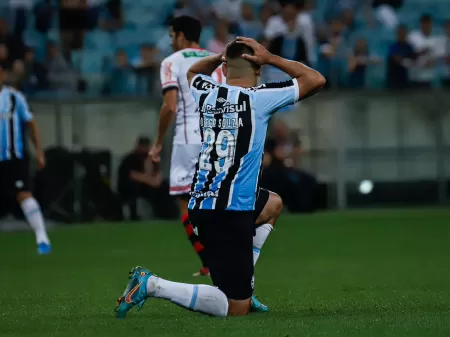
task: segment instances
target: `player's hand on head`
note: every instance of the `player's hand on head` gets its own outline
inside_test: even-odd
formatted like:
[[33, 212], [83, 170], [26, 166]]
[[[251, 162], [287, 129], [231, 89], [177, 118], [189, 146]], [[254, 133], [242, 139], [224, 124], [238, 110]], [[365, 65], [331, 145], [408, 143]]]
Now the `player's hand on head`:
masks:
[[254, 51], [254, 55], [244, 54], [243, 53], [242, 58], [251, 62], [261, 65], [269, 64], [271, 59], [272, 55], [264, 46], [260, 44], [255, 40], [251, 38], [241, 37], [237, 37], [236, 42], [244, 44], [249, 47]]

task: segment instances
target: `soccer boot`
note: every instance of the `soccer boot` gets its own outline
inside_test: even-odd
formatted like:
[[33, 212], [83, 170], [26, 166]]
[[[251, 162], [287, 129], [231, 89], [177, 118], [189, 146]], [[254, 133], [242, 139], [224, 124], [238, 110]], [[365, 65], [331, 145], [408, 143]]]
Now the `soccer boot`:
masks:
[[115, 314], [117, 318], [125, 318], [129, 310], [136, 306], [141, 309], [147, 297], [147, 280], [153, 275], [146, 269], [142, 267], [137, 266], [130, 271], [129, 276], [130, 280], [121, 297], [117, 301], [117, 305], [115, 309]]
[[39, 255], [46, 255], [51, 253], [52, 248], [51, 244], [42, 242], [37, 245], [37, 251]]
[[256, 313], [265, 313], [269, 311], [269, 308], [265, 305], [260, 302], [259, 301], [255, 296], [252, 296], [251, 301], [251, 307], [250, 311]]
[[209, 268], [203, 267], [201, 267], [199, 271], [193, 274], [194, 277], [205, 276], [210, 276]]

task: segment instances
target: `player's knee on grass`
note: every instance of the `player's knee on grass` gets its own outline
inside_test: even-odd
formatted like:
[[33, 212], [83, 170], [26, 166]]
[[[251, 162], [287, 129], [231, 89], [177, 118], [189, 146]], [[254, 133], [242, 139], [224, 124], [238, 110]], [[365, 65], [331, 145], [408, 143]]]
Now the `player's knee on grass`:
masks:
[[16, 198], [19, 203], [20, 203], [27, 199], [32, 197], [32, 193], [28, 191], [20, 191], [19, 193], [18, 191]]
[[236, 300], [228, 299], [228, 316], [244, 316], [249, 314], [251, 305], [251, 298], [243, 300]]
[[255, 224], [259, 225], [268, 223], [274, 225], [276, 221], [281, 214], [283, 209], [283, 202], [280, 196], [274, 192], [270, 192], [269, 199], [266, 204], [263, 210], [258, 217]]

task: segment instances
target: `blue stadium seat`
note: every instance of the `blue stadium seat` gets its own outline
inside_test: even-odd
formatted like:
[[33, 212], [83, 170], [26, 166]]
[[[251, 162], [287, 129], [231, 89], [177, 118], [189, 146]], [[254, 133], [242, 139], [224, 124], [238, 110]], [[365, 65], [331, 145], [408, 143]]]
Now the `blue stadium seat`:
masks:
[[86, 82], [87, 86], [87, 94], [94, 97], [100, 95], [104, 89], [105, 83], [105, 79], [103, 75], [99, 74], [90, 74], [88, 75], [84, 75], [84, 78]]
[[88, 32], [85, 37], [84, 44], [84, 48], [90, 49], [93, 50], [112, 50], [113, 48], [112, 38], [110, 33], [105, 32], [101, 30], [93, 30], [95, 31]]
[[136, 32], [136, 29], [132, 30], [133, 29], [122, 29], [114, 34], [113, 37], [114, 44], [116, 48], [124, 48], [132, 45], [136, 45], [140, 42], [139, 41], [140, 38]]
[[35, 56], [37, 60], [42, 62], [45, 58], [46, 54], [46, 47], [47, 43], [49, 40], [45, 35], [34, 30], [27, 30], [24, 34], [24, 41], [25, 45], [29, 46], [34, 48], [35, 52]]
[[84, 50], [73, 50], [71, 54], [71, 61], [72, 67], [78, 71], [81, 71], [81, 67]]
[[81, 56], [81, 62], [79, 70], [80, 70], [82, 74], [101, 74], [104, 69], [105, 55], [98, 51], [94, 51], [84, 50]]
[[208, 27], [204, 27], [202, 33], [200, 41], [200, 45], [204, 48], [206, 48], [209, 41], [213, 38], [215, 33], [214, 28], [207, 26]]

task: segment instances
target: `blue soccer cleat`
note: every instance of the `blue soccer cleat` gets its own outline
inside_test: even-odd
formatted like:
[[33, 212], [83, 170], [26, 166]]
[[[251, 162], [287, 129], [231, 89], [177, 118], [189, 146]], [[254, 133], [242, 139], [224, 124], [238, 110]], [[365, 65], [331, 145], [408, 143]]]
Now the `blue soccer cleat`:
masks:
[[265, 305], [260, 302], [259, 301], [255, 296], [252, 296], [251, 301], [251, 307], [250, 311], [256, 313], [267, 313], [269, 310], [269, 308]]
[[138, 305], [139, 311], [144, 304], [144, 303], [147, 298], [147, 280], [153, 275], [147, 269], [138, 266], [132, 269], [129, 274], [129, 278], [130, 280], [123, 294], [117, 301], [117, 305], [115, 309], [115, 313], [117, 318], [125, 318], [129, 310]]
[[51, 253], [52, 248], [51, 244], [45, 243], [39, 243], [37, 247], [37, 251], [39, 255], [46, 255]]

